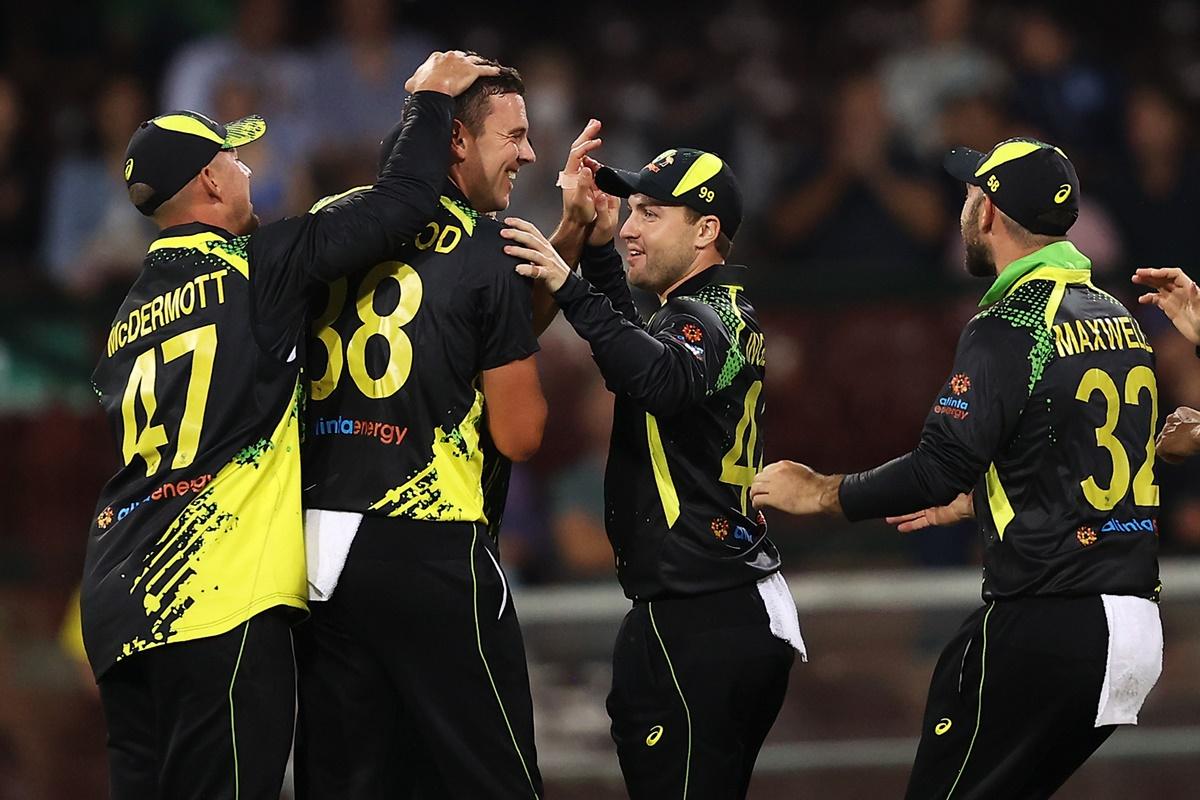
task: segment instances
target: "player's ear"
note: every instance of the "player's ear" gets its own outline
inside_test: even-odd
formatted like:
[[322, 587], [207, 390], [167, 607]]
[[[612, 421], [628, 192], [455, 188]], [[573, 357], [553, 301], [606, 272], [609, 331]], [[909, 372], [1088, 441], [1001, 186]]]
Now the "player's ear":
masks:
[[713, 215], [704, 215], [699, 221], [696, 234], [695, 245], [697, 249], [703, 249], [715, 243], [720, 233], [720, 223], [718, 218]]
[[470, 132], [460, 119], [452, 119], [452, 127], [450, 148], [453, 163], [460, 163], [466, 160], [467, 154], [467, 148]]
[[982, 202], [981, 212], [979, 216], [980, 222], [980, 231], [985, 234], [990, 233], [997, 220], [997, 209], [991, 198], [985, 195]]
[[220, 201], [222, 197], [222, 187], [221, 182], [218, 177], [214, 158], [214, 161], [205, 166], [197, 176], [196, 179], [197, 184], [206, 197], [210, 198], [216, 201]]

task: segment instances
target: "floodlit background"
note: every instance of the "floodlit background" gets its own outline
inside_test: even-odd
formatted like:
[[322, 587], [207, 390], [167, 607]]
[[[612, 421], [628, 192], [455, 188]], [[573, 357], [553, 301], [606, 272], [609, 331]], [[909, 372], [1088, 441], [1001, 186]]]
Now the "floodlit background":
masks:
[[[538, 159], [518, 180], [511, 211], [551, 228], [560, 202], [553, 184], [569, 143], [590, 116], [604, 121], [602, 161], [635, 169], [669, 146], [697, 146], [725, 156], [741, 178], [748, 209], [732, 260], [752, 266], [749, 294], [760, 310], [768, 342], [766, 458], [793, 457], [830, 472], [866, 468], [909, 449], [951, 362], [956, 336], [986, 287], [963, 275], [957, 222], [963, 190], [940, 171], [941, 152], [957, 143], [985, 149], [1004, 137], [1031, 134], [1060, 145], [1077, 165], [1085, 195], [1072, 238], [1093, 260], [1098, 283], [1128, 301], [1135, 266], [1176, 265], [1200, 274], [1200, 5], [1188, 0], [1125, 3], [938, 0], [819, 3], [756, 0], [693, 4], [388, 3], [383, 0], [104, 1], [69, 4], [4, 1], [0, 15], [0, 800], [105, 797], [103, 722], [91, 678], [63, 642], [97, 491], [116, 466], [115, 448], [87, 383], [106, 330], [154, 232], [124, 198], [120, 172], [126, 140], [141, 119], [186, 107], [226, 120], [257, 111], [270, 121], [269, 136], [239, 154], [254, 168], [253, 199], [263, 222], [306, 210], [314, 198], [371, 180], [377, 142], [402, 107], [404, 81], [431, 49], [472, 48], [522, 70]], [[799, 605], [812, 662], [795, 666], [788, 700], [762, 754], [751, 798], [893, 798], [903, 793], [930, 671], [941, 647], [978, 601], [978, 546], [969, 527], [902, 538], [881, 525], [798, 524], [777, 514], [770, 521]], [[606, 799], [624, 797], [604, 711], [611, 644], [625, 604], [616, 587], [601, 515], [601, 485], [611, 402], [581, 341], [560, 321], [543, 339], [542, 367], [552, 415], [542, 454], [516, 470], [501, 545], [523, 619], [531, 666], [540, 758], [550, 798]], [[1200, 462], [1160, 469], [1166, 668], [1135, 729], [1118, 732], [1061, 792], [1063, 798], [1191, 798], [1200, 780]], [[1200, 360], [1157, 311], [1137, 312], [1159, 355], [1160, 412], [1200, 403]]]

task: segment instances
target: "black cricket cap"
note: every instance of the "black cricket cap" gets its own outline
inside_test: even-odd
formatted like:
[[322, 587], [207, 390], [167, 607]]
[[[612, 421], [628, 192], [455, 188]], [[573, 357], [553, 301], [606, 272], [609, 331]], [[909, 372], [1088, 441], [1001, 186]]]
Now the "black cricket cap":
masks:
[[130, 195], [140, 213], [148, 216], [173, 196], [206, 167], [220, 151], [239, 147], [259, 139], [266, 131], [266, 122], [261, 116], [253, 115], [222, 125], [198, 113], [184, 110], [168, 113], [143, 122], [132, 136], [126, 151], [124, 170], [127, 190], [141, 183], [150, 189], [149, 193], [136, 192]]
[[944, 167], [953, 177], [981, 188], [1004, 213], [1023, 227], [1037, 235], [1064, 236], [1079, 216], [1079, 181], [1073, 165], [1060, 148], [1035, 139], [1014, 138], [1000, 142], [987, 155], [966, 147], [953, 148], [944, 157]]
[[684, 205], [702, 214], [716, 216], [721, 224], [721, 232], [732, 241], [742, 221], [743, 204], [741, 191], [736, 178], [729, 166], [716, 155], [696, 149], [679, 148], [665, 151], [636, 173], [605, 166], [598, 170], [595, 177], [599, 188], [610, 195], [625, 197], [639, 193], [663, 202]]

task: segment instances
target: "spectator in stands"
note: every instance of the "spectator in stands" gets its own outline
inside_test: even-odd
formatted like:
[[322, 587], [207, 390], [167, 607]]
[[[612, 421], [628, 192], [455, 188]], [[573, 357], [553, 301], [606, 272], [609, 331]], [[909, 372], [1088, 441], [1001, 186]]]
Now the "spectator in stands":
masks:
[[1012, 27], [1010, 51], [1016, 55], [1015, 100], [1019, 115], [1033, 124], [1051, 141], [1070, 147], [1075, 162], [1084, 156], [1097, 154], [1115, 145], [1119, 139], [1119, 91], [1112, 74], [1088, 58], [1079, 44], [1072, 29], [1077, 20], [1060, 19], [1048, 4], [1037, 4], [1019, 12]]
[[[311, 104], [312, 67], [309, 58], [287, 45], [289, 3], [285, 0], [242, 0], [229, 32], [202, 39], [183, 48], [168, 66], [162, 93], [162, 108], [193, 109], [214, 118], [221, 81], [231, 74], [255, 74], [263, 81], [261, 96], [263, 103], [255, 109], [269, 120], [277, 147], [287, 147], [290, 156], [302, 156], [313, 142], [307, 111]], [[402, 81], [414, 70], [408, 69], [398, 80]], [[390, 121], [376, 129], [387, 130]], [[394, 112], [393, 103], [384, 107]], [[287, 142], [278, 138], [285, 133]]]
[[973, 0], [923, 0], [918, 11], [920, 33], [911, 46], [888, 57], [881, 65], [881, 74], [888, 109], [895, 121], [900, 134], [916, 153], [925, 156], [940, 151], [943, 145], [930, 121], [936, 119], [945, 102], [966, 93], [996, 93], [1010, 80], [1005, 66], [969, 37], [972, 22]]
[[1161, 266], [1176, 265], [1195, 273], [1200, 266], [1200, 227], [1196, 223], [1196, 210], [1200, 205], [1200, 155], [1195, 142], [1195, 127], [1189, 123], [1184, 104], [1163, 81], [1138, 83], [1130, 92], [1125, 119], [1126, 158], [1119, 162], [1103, 191], [1120, 227], [1129, 258], [1138, 265]]
[[55, 284], [82, 296], [94, 293], [111, 280], [124, 286], [139, 269], [156, 228], [130, 205], [121, 174], [129, 132], [148, 116], [146, 94], [136, 78], [119, 74], [103, 83], [92, 107], [93, 140], [85, 151], [65, 154], [53, 167], [46, 210], [46, 224], [41, 246], [42, 257]]
[[386, 0], [339, 0], [337, 7], [338, 36], [327, 41], [317, 54], [312, 95], [308, 102], [322, 151], [360, 150], [372, 168], [380, 130], [387, 130], [394, 120], [394, 98], [403, 95], [403, 82], [436, 46], [432, 38], [417, 30], [397, 31], [392, 8]]
[[857, 279], [882, 288], [901, 288], [913, 280], [936, 276], [935, 255], [944, 233], [947, 215], [935, 181], [894, 139], [879, 80], [870, 74], [856, 74], [841, 81], [833, 98], [825, 154], [804, 157], [775, 205], [770, 221], [771, 234], [783, 261], [819, 267], [821, 275], [837, 277], [845, 266]]
[[[265, 137], [252, 148], [247, 148], [244, 154], [239, 152], [239, 159], [253, 170], [255, 212], [264, 223], [307, 211], [317, 193], [311, 183], [309, 173], [295, 156], [302, 146], [283, 125], [271, 124], [271, 137]], [[268, 77], [256, 71], [233, 70], [220, 77], [216, 83], [213, 107], [216, 119], [240, 119], [270, 104], [266, 94], [271, 81]]]
[[33, 252], [38, 235], [38, 206], [41, 185], [40, 160], [32, 156], [29, 140], [23, 134], [26, 130], [21, 96], [16, 83], [7, 75], [0, 73], [0, 266], [10, 263], [22, 268]]

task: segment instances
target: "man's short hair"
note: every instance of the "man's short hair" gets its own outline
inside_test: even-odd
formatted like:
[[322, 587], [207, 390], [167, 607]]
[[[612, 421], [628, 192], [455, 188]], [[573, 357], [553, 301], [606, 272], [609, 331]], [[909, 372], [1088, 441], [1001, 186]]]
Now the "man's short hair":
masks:
[[1049, 235], [1035, 233], [1029, 230], [1003, 212], [1000, 208], [996, 207], [997, 215], [1009, 234], [1018, 244], [1028, 247], [1041, 247], [1057, 241], [1064, 240], [1064, 236]]
[[[719, 233], [714, 245], [719, 255], [724, 259], [728, 259], [732, 249], [732, 241], [723, 231]], [[689, 224], [693, 224], [699, 221], [704, 215], [697, 211], [687, 206], [683, 206], [685, 213], [685, 218]]]
[[473, 135], [477, 135], [482, 131], [484, 121], [488, 114], [488, 97], [513, 93], [524, 96], [525, 88], [521, 74], [514, 68], [505, 66], [492, 59], [483, 59], [486, 65], [499, 67], [501, 71], [497, 75], [480, 77], [465, 91], [454, 99], [454, 118], [460, 121]]

